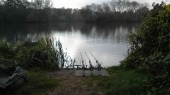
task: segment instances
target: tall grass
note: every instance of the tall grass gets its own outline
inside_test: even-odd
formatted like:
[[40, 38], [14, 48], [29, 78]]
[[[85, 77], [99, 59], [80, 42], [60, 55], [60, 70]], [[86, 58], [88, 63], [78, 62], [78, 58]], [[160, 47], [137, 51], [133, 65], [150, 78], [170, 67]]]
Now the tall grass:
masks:
[[[35, 42], [28, 41], [24, 41], [16, 43], [10, 43], [6, 41], [0, 41], [0, 64], [2, 65], [9, 66], [13, 65], [17, 65], [21, 66], [25, 68], [39, 67], [39, 68], [47, 70], [57, 69], [60, 67], [58, 66], [63, 67], [66, 61], [67, 63], [68, 59], [68, 56], [64, 52], [62, 48], [62, 45], [60, 41], [56, 41], [56, 44], [54, 44], [54, 41], [50, 39], [46, 39], [42, 38], [41, 39]], [[11, 62], [8, 60], [13, 60], [15, 61]], [[4, 60], [8, 61], [5, 63]]]

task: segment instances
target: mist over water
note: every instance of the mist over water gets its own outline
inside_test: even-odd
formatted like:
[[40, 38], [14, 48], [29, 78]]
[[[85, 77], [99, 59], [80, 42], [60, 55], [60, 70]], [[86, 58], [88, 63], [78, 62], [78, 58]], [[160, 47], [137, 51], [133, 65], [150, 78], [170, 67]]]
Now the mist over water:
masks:
[[[126, 56], [126, 52], [129, 46], [127, 42], [127, 35], [131, 32], [135, 31], [139, 25], [139, 23], [102, 23], [98, 24], [80, 23], [44, 23], [38, 24], [4, 24], [0, 25], [0, 39], [3, 39], [14, 42], [20, 41], [26, 38], [27, 39], [31, 39], [29, 40], [35, 41], [41, 38], [42, 37], [46, 37], [51, 38], [55, 40], [60, 40], [63, 46], [64, 52], [65, 50], [72, 59], [76, 58], [76, 63], [80, 65], [81, 58], [80, 51], [82, 54], [83, 58], [88, 66], [88, 56], [94, 66], [95, 64], [96, 66], [95, 60], [96, 62], [95, 57], [101, 64], [102, 62], [102, 66], [106, 67], [120, 64], [119, 62], [125, 58], [124, 53]], [[94, 54], [95, 58], [91, 55]], [[87, 53], [87, 57], [85, 53], [85, 51]]]

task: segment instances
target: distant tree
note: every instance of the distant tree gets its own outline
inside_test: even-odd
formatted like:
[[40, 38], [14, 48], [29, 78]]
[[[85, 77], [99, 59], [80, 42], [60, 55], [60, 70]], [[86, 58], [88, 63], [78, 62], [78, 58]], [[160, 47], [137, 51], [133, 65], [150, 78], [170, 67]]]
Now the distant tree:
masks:
[[90, 6], [90, 9], [94, 12], [98, 11], [97, 10], [97, 5], [94, 3], [93, 2]]
[[34, 8], [38, 9], [42, 9], [43, 8], [44, 0], [34, 0], [33, 3]]
[[134, 12], [138, 9], [139, 9], [140, 5], [138, 2], [134, 1], [130, 2], [132, 3], [132, 7]]
[[119, 0], [116, 2], [117, 8], [117, 10], [120, 12], [122, 12], [122, 2], [123, 1]]
[[85, 21], [89, 21], [91, 16], [93, 13], [93, 11], [91, 10], [89, 5], [85, 6], [85, 7], [81, 9], [81, 14]]
[[116, 5], [115, 0], [112, 0], [110, 3], [110, 8], [112, 12], [116, 12]]
[[9, 9], [14, 9], [12, 10], [19, 9], [23, 9], [24, 8], [25, 10], [25, 6], [21, 0], [6, 0], [4, 4], [5, 4], [5, 6]]
[[104, 13], [106, 13], [106, 14], [110, 12], [111, 10], [108, 4], [109, 3], [102, 3], [102, 5]]
[[33, 3], [33, 7], [37, 9], [50, 8], [54, 7], [53, 6], [53, 2], [50, 0], [33, 0], [32, 3]]
[[32, 8], [31, 4], [32, 3], [27, 0], [22, 0], [23, 5], [26, 6], [27, 10], [28, 8]]
[[[148, 9], [148, 8], [147, 4], [141, 4], [135, 1], [121, 0], [112, 0], [112, 1], [105, 3], [107, 2], [101, 3], [103, 4], [98, 4], [98, 5], [93, 3], [93, 4], [85, 6], [81, 11], [82, 17], [87, 20], [92, 22], [97, 21], [102, 22], [100, 21], [105, 22], [122, 21], [141, 21], [143, 17], [142, 12], [146, 12], [144, 11]], [[139, 10], [141, 11], [138, 11]]]
[[89, 5], [84, 6], [82, 9], [73, 9], [57, 8], [53, 8], [53, 4], [52, 0], [0, 0], [0, 22], [40, 22], [59, 21], [77, 21], [96, 22], [104, 22], [123, 21], [140, 21], [143, 19], [143, 15], [142, 15], [147, 9], [148, 11], [148, 4], [141, 4], [135, 1], [121, 0], [113, 0], [109, 2], [104, 2], [101, 4], [97, 4], [93, 3]]
[[44, 3], [44, 8], [52, 8], [53, 6], [53, 2], [50, 0], [45, 0]]
[[77, 9], [73, 9], [72, 13], [72, 17], [73, 21], [83, 21], [81, 14], [81, 10]]
[[97, 12], [101, 14], [105, 13], [104, 12], [104, 11], [101, 5], [97, 5]]

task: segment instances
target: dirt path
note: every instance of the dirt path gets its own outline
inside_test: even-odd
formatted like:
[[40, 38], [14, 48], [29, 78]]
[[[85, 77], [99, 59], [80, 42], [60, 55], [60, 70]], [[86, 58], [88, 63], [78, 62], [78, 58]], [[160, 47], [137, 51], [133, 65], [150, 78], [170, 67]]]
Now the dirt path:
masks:
[[61, 70], [59, 71], [51, 72], [47, 74], [50, 77], [54, 77], [59, 80], [60, 80], [60, 84], [61, 83], [59, 87], [55, 88], [53, 91], [49, 91], [48, 94], [51, 95], [105, 95], [102, 92], [97, 89], [96, 88], [95, 84], [91, 82], [89, 81], [91, 81], [91, 77], [75, 77], [74, 74], [74, 70]]

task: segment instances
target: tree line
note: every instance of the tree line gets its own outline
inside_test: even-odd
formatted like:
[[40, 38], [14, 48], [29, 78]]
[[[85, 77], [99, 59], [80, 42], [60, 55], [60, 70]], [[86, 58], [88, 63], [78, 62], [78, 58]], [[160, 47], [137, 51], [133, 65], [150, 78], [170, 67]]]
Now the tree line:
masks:
[[105, 22], [122, 21], [142, 21], [142, 20], [144, 16], [143, 14], [150, 9], [148, 9], [149, 5], [147, 3], [143, 4], [141, 4], [135, 1], [121, 0], [112, 0], [112, 1], [105, 3], [105, 2], [101, 4], [96, 4], [94, 3], [90, 5], [87, 5], [81, 9], [81, 13], [85, 21], [96, 22], [96, 21], [99, 22]]
[[76, 22], [80, 21], [91, 22], [104, 22], [123, 21], [140, 21], [144, 18], [143, 13], [150, 9], [148, 9], [148, 4], [141, 4], [135, 1], [129, 2], [131, 1], [123, 0], [113, 0], [109, 2], [105, 2], [101, 4], [97, 4], [93, 3], [91, 5], [87, 5], [81, 8], [81, 9], [64, 8], [54, 8], [53, 6], [53, 2], [50, 0], [24, 0], [0, 0], [0, 22], [8, 22], [6, 23], [13, 22]]

